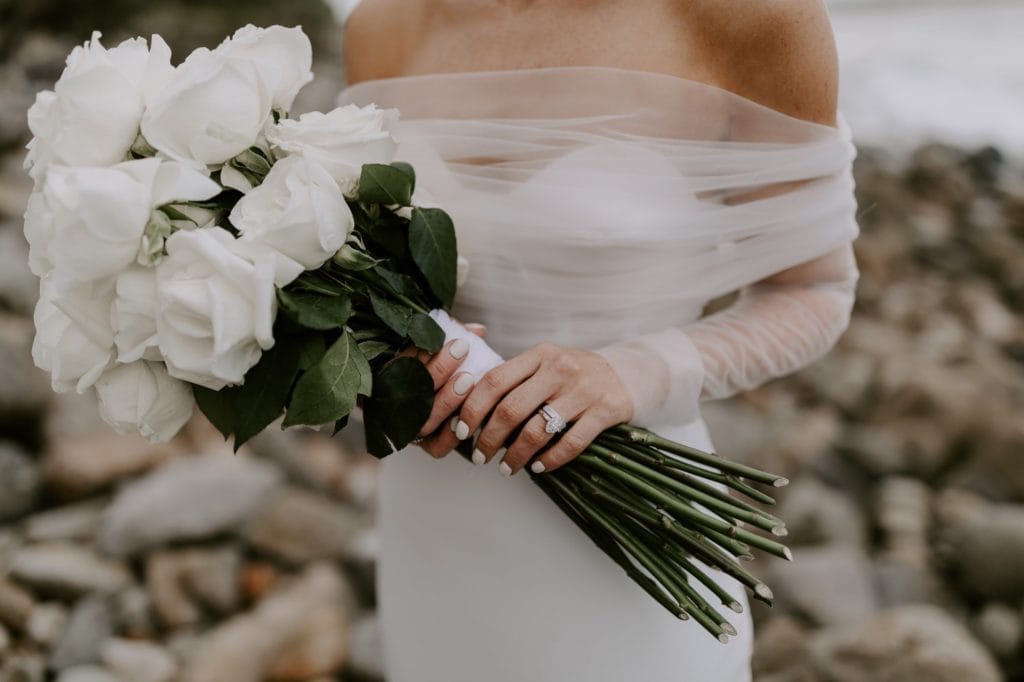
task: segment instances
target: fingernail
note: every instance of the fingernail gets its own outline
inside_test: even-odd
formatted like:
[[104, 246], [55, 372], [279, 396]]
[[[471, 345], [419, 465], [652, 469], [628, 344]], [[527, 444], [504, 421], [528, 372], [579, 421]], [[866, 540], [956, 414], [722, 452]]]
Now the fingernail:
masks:
[[486, 457], [484, 453], [479, 449], [475, 449], [472, 455], [472, 460], [473, 464], [478, 465], [483, 465], [486, 461]]
[[456, 394], [461, 396], [466, 394], [474, 384], [474, 379], [473, 375], [467, 372], [468, 373], [462, 373], [455, 381], [453, 385], [453, 389]]
[[463, 421], [460, 418], [454, 430], [456, 436], [458, 440], [465, 440], [469, 435], [469, 426]]
[[486, 326], [482, 324], [474, 323], [468, 323], [464, 325], [466, 329], [473, 332], [477, 332], [486, 331]]
[[531, 465], [531, 471], [538, 474], [545, 471], [545, 466], [542, 461], [536, 460]]
[[469, 341], [463, 338], [459, 338], [450, 344], [449, 349], [450, 355], [455, 359], [461, 359], [469, 352]]
[[458, 415], [454, 415], [451, 419], [449, 423], [450, 431], [457, 432], [457, 427], [460, 421]]
[[502, 476], [508, 477], [512, 475], [512, 470], [510, 466], [503, 461], [499, 466], [499, 470]]

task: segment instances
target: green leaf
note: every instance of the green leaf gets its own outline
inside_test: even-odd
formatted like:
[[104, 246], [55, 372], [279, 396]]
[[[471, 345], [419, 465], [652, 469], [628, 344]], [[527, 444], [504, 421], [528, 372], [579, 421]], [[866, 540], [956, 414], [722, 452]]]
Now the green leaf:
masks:
[[320, 334], [305, 336], [298, 348], [299, 368], [302, 371], [306, 371], [320, 361], [326, 351], [326, 339]]
[[235, 434], [234, 447], [236, 451], [247, 441], [259, 433], [282, 413], [290, 389], [299, 369], [300, 351], [299, 342], [289, 337], [279, 337], [274, 347], [264, 352], [259, 362], [246, 373], [244, 384], [215, 391], [194, 385], [194, 393], [201, 410], [221, 433], [227, 438], [231, 433]]
[[414, 178], [402, 169], [391, 165], [381, 164], [363, 164], [358, 185], [358, 198], [361, 202], [388, 205], [396, 205], [406, 206], [410, 205], [413, 191]]
[[413, 166], [408, 163], [399, 161], [393, 161], [390, 165], [406, 174], [409, 178], [411, 185], [410, 193], [414, 193], [415, 191], [416, 175]]
[[455, 232], [451, 219], [444, 211], [434, 208], [413, 208], [409, 232], [409, 244], [412, 257], [443, 307], [450, 308], [455, 295], [457, 274], [457, 248]]
[[409, 318], [408, 334], [413, 343], [418, 347], [431, 353], [437, 353], [443, 345], [445, 338], [445, 333], [437, 323], [428, 315], [421, 313], [416, 313]]
[[234, 430], [236, 413], [230, 395], [226, 389], [216, 391], [197, 385], [193, 385], [193, 391], [198, 407], [216, 429], [227, 439]]
[[301, 425], [316, 426], [335, 421], [348, 414], [356, 406], [357, 396], [364, 383], [363, 373], [366, 362], [350, 332], [345, 331], [327, 351], [318, 363], [305, 372], [296, 384], [286, 414], [284, 426]]
[[374, 271], [387, 285], [396, 294], [413, 298], [417, 297], [420, 293], [420, 289], [413, 278], [405, 274], [392, 271], [382, 267], [376, 267]]
[[352, 311], [351, 300], [346, 296], [342, 295], [332, 296], [320, 293], [299, 290], [295, 291], [280, 289], [277, 292], [281, 308], [293, 319], [305, 327], [316, 330], [328, 330], [343, 327], [348, 320]]
[[359, 343], [360, 349], [367, 360], [371, 362], [376, 358], [387, 353], [395, 352], [391, 345], [385, 342], [371, 339]]
[[274, 348], [264, 352], [259, 363], [246, 373], [244, 384], [230, 390], [237, 391], [236, 402], [238, 412], [235, 423], [235, 450], [261, 431], [282, 414], [293, 382], [298, 372], [300, 356], [297, 342], [289, 337], [278, 338]]
[[409, 312], [395, 304], [381, 297], [371, 290], [370, 295], [371, 305], [374, 312], [382, 323], [399, 335], [405, 338], [408, 334], [409, 318]]
[[408, 445], [419, 432], [429, 416], [434, 402], [433, 381], [428, 370], [418, 359], [410, 357], [400, 357], [389, 362], [379, 371], [374, 379], [372, 396], [364, 402], [364, 421], [367, 446], [370, 453], [378, 457], [385, 457], [395, 449], [400, 449]]
[[345, 415], [345, 416], [335, 422], [332, 434], [332, 436], [336, 435], [342, 430], [346, 427], [349, 421], [349, 415]]

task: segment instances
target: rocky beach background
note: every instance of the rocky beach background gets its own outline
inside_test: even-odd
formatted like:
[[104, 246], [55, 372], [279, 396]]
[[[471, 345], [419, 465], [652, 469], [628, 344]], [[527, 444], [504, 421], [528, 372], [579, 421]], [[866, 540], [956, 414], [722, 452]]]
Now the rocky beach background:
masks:
[[[21, 220], [31, 183], [20, 167], [27, 135], [25, 113], [36, 91], [53, 85], [68, 51], [94, 28], [104, 29], [108, 45], [123, 36], [161, 32], [180, 56], [198, 45], [212, 45], [244, 22], [303, 24], [314, 40], [317, 78], [302, 94], [298, 109], [329, 109], [342, 82], [339, 33], [328, 10], [315, 0], [272, 4], [113, 0], [67, 9], [63, 2], [0, 1], [0, 682], [219, 682], [383, 680], [374, 598], [376, 464], [352, 436], [330, 439], [312, 432], [270, 430], [234, 456], [213, 428], [198, 418], [173, 442], [160, 446], [115, 435], [101, 422], [89, 397], [55, 394], [30, 357], [37, 280], [29, 273]], [[730, 401], [707, 405], [704, 412], [720, 452], [790, 477], [777, 511], [788, 523], [796, 561], [790, 565], [759, 557], [753, 565], [777, 592], [775, 608], [756, 607], [755, 679], [761, 682], [982, 682], [1024, 679], [1024, 160], [1016, 151], [988, 146], [918, 143], [884, 148], [861, 143], [856, 168], [862, 234], [855, 244], [861, 273], [853, 322], [832, 353], [809, 368]]]

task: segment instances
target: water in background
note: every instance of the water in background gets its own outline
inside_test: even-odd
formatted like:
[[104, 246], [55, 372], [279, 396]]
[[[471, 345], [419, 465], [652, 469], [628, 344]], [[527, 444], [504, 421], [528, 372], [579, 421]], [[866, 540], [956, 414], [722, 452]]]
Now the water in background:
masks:
[[[925, 140], [934, 139], [971, 146], [993, 143], [1008, 154], [1024, 157], [1024, 38], [1024, 3], [1013, 0], [828, 0], [840, 53], [841, 67], [841, 106], [860, 142], [889, 146], [913, 147]], [[345, 16], [358, 0], [326, 0], [339, 18]]]
[[911, 147], [928, 138], [966, 145], [993, 144], [1009, 154], [1024, 158], [1024, 2], [990, 0], [933, 0], [929, 1], [829, 0], [841, 63], [841, 107], [860, 142]]

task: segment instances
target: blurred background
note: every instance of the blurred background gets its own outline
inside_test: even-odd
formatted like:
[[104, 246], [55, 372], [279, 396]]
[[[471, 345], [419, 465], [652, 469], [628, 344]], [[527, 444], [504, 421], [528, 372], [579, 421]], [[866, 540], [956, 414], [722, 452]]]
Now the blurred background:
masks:
[[[842, 63], [842, 108], [856, 134], [861, 236], [855, 244], [862, 273], [853, 321], [835, 349], [821, 362], [736, 399], [706, 406], [705, 413], [719, 452], [789, 476], [778, 513], [788, 521], [797, 562], [783, 566], [761, 557], [754, 563], [778, 594], [774, 609], [757, 608], [756, 679], [762, 682], [974, 682], [1024, 679], [1024, 75], [1024, 3], [986, 0], [833, 0], [831, 7]], [[217, 682], [383, 680], [373, 587], [375, 466], [356, 440], [270, 430], [235, 456], [201, 418], [167, 446], [116, 436], [100, 421], [90, 397], [54, 394], [29, 357], [37, 282], [29, 272], [21, 219], [31, 184], [20, 166], [28, 133], [24, 115], [38, 90], [53, 86], [69, 50], [99, 28], [108, 47], [127, 36], [161, 33], [180, 57], [199, 45], [213, 46], [241, 24], [302, 24], [314, 42], [316, 80], [301, 94], [297, 110], [330, 109], [343, 82], [338, 3], [174, 0], [0, 0], [0, 682]]]

